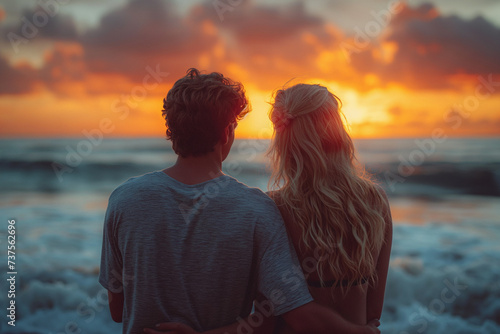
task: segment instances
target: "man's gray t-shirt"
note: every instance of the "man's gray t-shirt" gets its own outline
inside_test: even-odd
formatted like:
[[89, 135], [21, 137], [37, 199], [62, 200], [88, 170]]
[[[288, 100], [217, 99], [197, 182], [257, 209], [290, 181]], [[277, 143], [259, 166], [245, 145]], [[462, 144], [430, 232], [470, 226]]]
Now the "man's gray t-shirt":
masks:
[[259, 189], [249, 187], [226, 175], [195, 185], [186, 185], [170, 177], [160, 170], [127, 180], [110, 195], [104, 226], [103, 244], [99, 282], [107, 289], [113, 292], [124, 292], [123, 333], [137, 333], [160, 322], [184, 322], [199, 332], [231, 324], [251, 313], [252, 302], [259, 292], [274, 303], [274, 315], [279, 315], [312, 301], [292, 245], [288, 239], [285, 227], [279, 211], [273, 201]]

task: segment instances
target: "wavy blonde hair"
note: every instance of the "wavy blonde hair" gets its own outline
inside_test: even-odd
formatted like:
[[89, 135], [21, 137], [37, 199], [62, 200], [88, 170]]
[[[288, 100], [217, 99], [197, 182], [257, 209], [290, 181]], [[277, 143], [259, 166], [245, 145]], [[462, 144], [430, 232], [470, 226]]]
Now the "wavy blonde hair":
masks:
[[346, 289], [363, 279], [376, 280], [375, 270], [378, 254], [384, 240], [385, 222], [384, 218], [385, 196], [382, 189], [374, 184], [367, 173], [356, 162], [353, 143], [343, 124], [340, 109], [341, 100], [321, 85], [298, 84], [276, 92], [270, 113], [270, 117], [275, 127], [275, 131], [268, 154], [271, 159], [273, 169], [270, 181], [270, 188], [277, 190], [279, 201], [291, 215], [293, 224], [301, 229], [301, 251], [312, 252], [320, 256], [316, 260], [316, 269], [322, 285], [327, 271], [337, 280], [344, 280], [348, 282]]

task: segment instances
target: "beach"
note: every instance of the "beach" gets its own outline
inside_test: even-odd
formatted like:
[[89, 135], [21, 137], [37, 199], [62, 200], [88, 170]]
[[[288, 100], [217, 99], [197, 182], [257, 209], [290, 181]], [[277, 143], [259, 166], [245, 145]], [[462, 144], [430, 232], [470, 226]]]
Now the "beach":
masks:
[[[423, 138], [412, 139], [360, 139], [355, 141], [359, 161], [385, 189], [389, 197], [394, 223], [394, 239], [381, 329], [383, 333], [500, 333], [500, 191], [500, 138], [451, 138], [438, 142]], [[2, 222], [0, 229], [0, 248], [7, 249], [9, 219], [15, 221], [16, 245], [15, 327], [8, 324], [4, 314], [0, 323], [0, 333], [121, 333], [121, 325], [113, 323], [107, 309], [107, 293], [97, 281], [102, 239], [102, 225], [108, 197], [114, 188], [131, 177], [167, 167], [175, 162], [175, 154], [163, 138], [116, 138], [93, 142], [87, 139], [0, 139], [0, 215]], [[228, 174], [253, 187], [267, 190], [270, 172], [266, 155], [268, 140], [240, 140], [236, 141], [222, 169]], [[4, 254], [0, 304], [6, 314], [11, 300], [6, 293], [9, 288], [6, 250]]]

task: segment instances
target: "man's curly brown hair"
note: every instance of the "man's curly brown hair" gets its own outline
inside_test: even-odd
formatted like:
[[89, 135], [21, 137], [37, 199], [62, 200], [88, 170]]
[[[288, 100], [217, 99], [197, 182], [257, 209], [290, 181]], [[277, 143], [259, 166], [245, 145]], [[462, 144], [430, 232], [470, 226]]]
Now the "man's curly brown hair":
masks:
[[172, 141], [173, 149], [177, 154], [183, 157], [203, 155], [213, 151], [214, 147], [223, 137], [227, 126], [242, 119], [250, 110], [243, 85], [228, 78], [219, 73], [201, 74], [196, 68], [190, 68], [185, 76], [177, 81], [164, 99], [162, 114], [166, 122], [166, 138]]

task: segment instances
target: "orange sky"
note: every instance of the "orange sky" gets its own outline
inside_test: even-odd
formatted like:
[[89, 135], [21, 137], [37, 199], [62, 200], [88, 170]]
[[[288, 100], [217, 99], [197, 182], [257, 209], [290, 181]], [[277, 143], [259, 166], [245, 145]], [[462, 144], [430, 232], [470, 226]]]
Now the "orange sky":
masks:
[[[251, 1], [221, 13], [208, 2], [195, 3], [181, 11], [173, 2], [132, 0], [103, 12], [100, 20], [91, 25], [68, 8], [62, 8], [30, 37], [20, 16], [0, 7], [0, 31], [4, 38], [1, 42], [0, 61], [0, 132], [2, 137], [43, 136], [81, 136], [90, 131], [102, 131], [107, 136], [164, 136], [164, 124], [161, 116], [162, 100], [173, 83], [190, 67], [219, 72], [244, 83], [254, 110], [238, 126], [238, 137], [268, 138], [273, 133], [267, 115], [272, 92], [290, 80], [324, 85], [340, 98], [353, 137], [427, 137], [440, 128], [447, 136], [491, 136], [500, 134], [500, 27], [483, 17], [469, 18], [443, 14], [433, 5], [410, 6], [400, 3], [393, 7], [383, 4], [372, 10], [373, 14], [347, 29], [309, 9], [301, 2], [270, 6]], [[32, 21], [43, 8], [31, 6], [22, 16]]]

